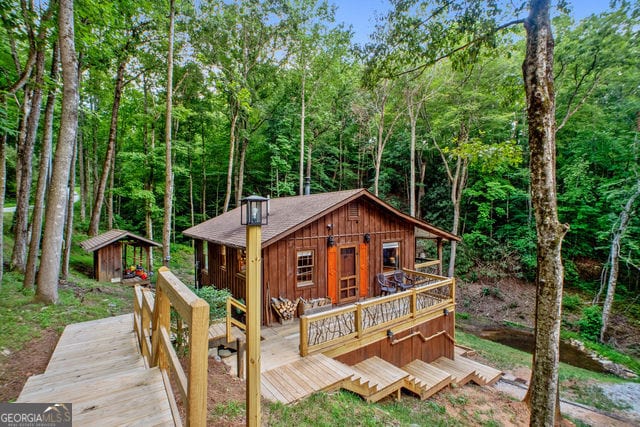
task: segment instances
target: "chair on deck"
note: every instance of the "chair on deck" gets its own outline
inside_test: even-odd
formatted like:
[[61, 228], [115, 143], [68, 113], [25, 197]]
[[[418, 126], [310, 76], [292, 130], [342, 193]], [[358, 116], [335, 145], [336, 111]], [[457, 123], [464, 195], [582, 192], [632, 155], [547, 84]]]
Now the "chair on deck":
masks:
[[412, 288], [414, 285], [414, 280], [401, 270], [396, 270], [393, 274], [390, 279], [393, 283], [403, 291]]
[[387, 280], [386, 276], [382, 273], [378, 273], [376, 276], [377, 280], [377, 284], [380, 291], [381, 296], [393, 294], [397, 292], [397, 289], [395, 285]]

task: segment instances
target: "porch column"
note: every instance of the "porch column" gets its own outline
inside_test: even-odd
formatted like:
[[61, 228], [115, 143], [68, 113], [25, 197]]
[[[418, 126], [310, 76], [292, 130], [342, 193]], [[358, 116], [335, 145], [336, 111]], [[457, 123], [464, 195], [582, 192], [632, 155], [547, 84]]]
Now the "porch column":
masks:
[[203, 240], [194, 240], [194, 246], [195, 268], [195, 272], [196, 286], [202, 286], [202, 269], [204, 265], [203, 248]]

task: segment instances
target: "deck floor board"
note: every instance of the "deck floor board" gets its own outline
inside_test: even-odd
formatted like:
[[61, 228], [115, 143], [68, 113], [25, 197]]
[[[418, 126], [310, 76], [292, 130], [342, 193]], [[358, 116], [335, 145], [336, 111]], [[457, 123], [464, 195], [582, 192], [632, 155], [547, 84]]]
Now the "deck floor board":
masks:
[[73, 425], [94, 426], [116, 425], [143, 426], [170, 426], [175, 425], [162, 375], [157, 368], [146, 369], [138, 348], [133, 329], [133, 315], [125, 315], [69, 325], [65, 329], [44, 373], [29, 377], [17, 401], [22, 402], [55, 402], [72, 403]]

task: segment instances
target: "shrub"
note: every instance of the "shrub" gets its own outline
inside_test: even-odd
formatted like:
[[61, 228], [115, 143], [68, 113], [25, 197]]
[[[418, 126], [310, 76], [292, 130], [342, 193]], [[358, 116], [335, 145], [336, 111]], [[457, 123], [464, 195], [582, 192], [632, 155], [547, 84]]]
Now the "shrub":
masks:
[[575, 295], [565, 295], [563, 298], [562, 303], [563, 309], [570, 312], [574, 312], [578, 310], [581, 306], [582, 302], [579, 296]]
[[593, 305], [584, 308], [582, 311], [582, 316], [578, 322], [578, 325], [580, 329], [580, 335], [585, 339], [596, 342], [598, 341], [599, 336], [602, 325], [602, 316], [601, 307]]
[[220, 319], [226, 317], [226, 304], [227, 298], [232, 294], [227, 290], [219, 290], [212, 286], [204, 286], [193, 290], [195, 294], [206, 301], [210, 307], [210, 320]]

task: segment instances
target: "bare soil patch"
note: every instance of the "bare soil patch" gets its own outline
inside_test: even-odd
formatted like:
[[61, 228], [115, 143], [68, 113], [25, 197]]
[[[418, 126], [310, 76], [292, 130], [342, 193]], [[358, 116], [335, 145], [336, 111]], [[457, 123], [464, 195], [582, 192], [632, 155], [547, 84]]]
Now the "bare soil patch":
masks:
[[30, 376], [40, 374], [44, 372], [59, 338], [59, 333], [54, 329], [49, 328], [43, 331], [40, 337], [32, 340], [24, 346], [21, 350], [5, 355], [0, 356], [0, 402], [5, 402], [14, 401], [19, 395], [26, 381]]

